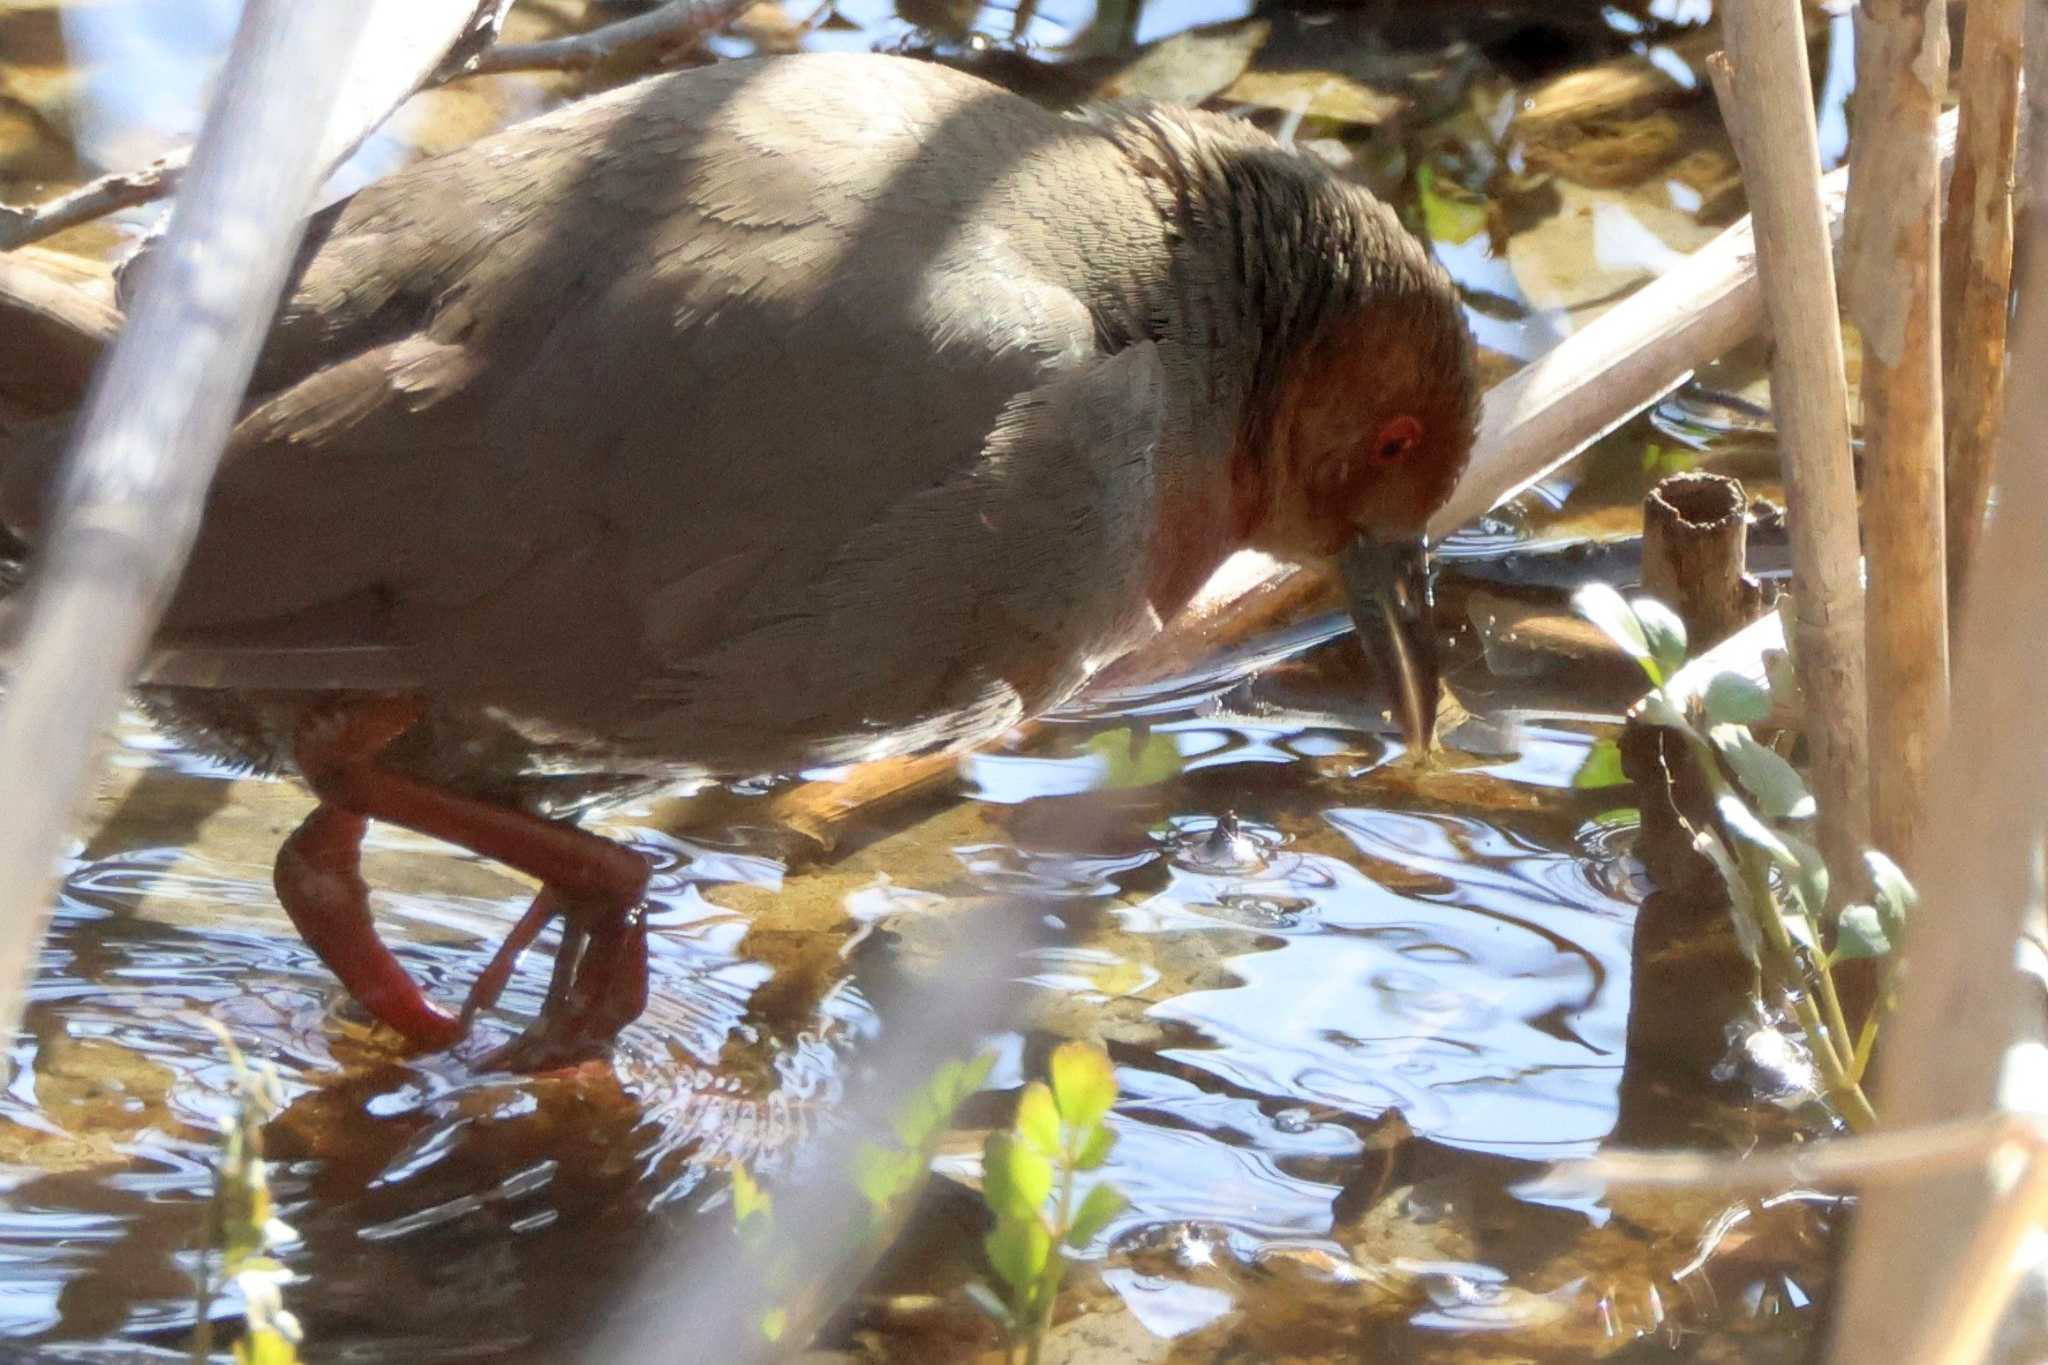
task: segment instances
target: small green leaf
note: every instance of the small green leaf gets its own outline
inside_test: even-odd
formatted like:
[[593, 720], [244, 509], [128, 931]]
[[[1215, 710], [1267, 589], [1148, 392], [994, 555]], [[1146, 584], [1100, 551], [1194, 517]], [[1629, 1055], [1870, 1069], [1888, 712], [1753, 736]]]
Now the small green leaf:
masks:
[[1055, 1157], [1060, 1151], [1060, 1117], [1050, 1089], [1042, 1082], [1033, 1082], [1026, 1086], [1019, 1101], [1014, 1122], [1014, 1130], [1020, 1140], [1047, 1158]]
[[787, 1329], [788, 1315], [786, 1308], [777, 1307], [764, 1312], [759, 1323], [759, 1328], [764, 1339], [771, 1343], [779, 1342]]
[[1899, 867], [1887, 856], [1874, 850], [1867, 850], [1864, 855], [1865, 870], [1873, 887], [1877, 909], [1889, 934], [1897, 934], [1902, 930], [1908, 916], [1920, 904], [1917, 890]]
[[1729, 792], [1716, 800], [1716, 814], [1734, 837], [1764, 852], [1777, 865], [1789, 874], [1797, 875], [1799, 869], [1796, 857], [1772, 829], [1760, 819], [1739, 796]]
[[983, 1196], [986, 1203], [1001, 1218], [1035, 1218], [1051, 1192], [1054, 1171], [1050, 1160], [1017, 1140], [1012, 1134], [998, 1132], [990, 1135], [984, 1144]]
[[1012, 1324], [1011, 1309], [996, 1292], [983, 1282], [976, 1280], [965, 1284], [965, 1291], [970, 1300], [995, 1322], [1007, 1328]]
[[1880, 914], [1874, 905], [1858, 903], [1845, 908], [1838, 919], [1835, 958], [1841, 960], [1883, 957], [1892, 951], [1893, 945], [1885, 931]]
[[1573, 778], [1572, 785], [1581, 790], [1602, 789], [1626, 784], [1630, 781], [1623, 770], [1618, 740], [1612, 738], [1604, 738], [1595, 742]]
[[1731, 902], [1731, 923], [1739, 947], [1753, 967], [1761, 966], [1762, 943], [1755, 919], [1753, 901], [1744, 877], [1723, 841], [1713, 833], [1702, 830], [1693, 840], [1693, 847], [1713, 865], [1720, 876]]
[[1808, 914], [1816, 919], [1826, 911], [1830, 889], [1830, 873], [1818, 848], [1811, 842], [1781, 830], [1780, 837], [1794, 855], [1799, 869], [1794, 878], [1794, 886]]
[[984, 1248], [991, 1264], [1000, 1278], [1020, 1295], [1028, 1293], [1046, 1266], [1051, 1250], [1051, 1237], [1036, 1217], [1030, 1218], [1002, 1218], [984, 1240]]
[[1641, 665], [1653, 684], [1660, 686], [1664, 680], [1654, 658], [1642, 624], [1625, 599], [1613, 588], [1603, 583], [1593, 583], [1579, 589], [1573, 596], [1574, 609]]
[[1095, 1127], [1108, 1112], [1116, 1099], [1117, 1087], [1113, 1065], [1104, 1049], [1084, 1042], [1070, 1041], [1055, 1048], [1049, 1062], [1050, 1084], [1060, 1117], [1073, 1128], [1085, 1130]]
[[1688, 644], [1686, 630], [1680, 618], [1661, 601], [1648, 597], [1638, 597], [1631, 604], [1642, 629], [1652, 657], [1663, 676], [1652, 680], [1659, 683], [1675, 674], [1686, 662]]
[[1064, 1240], [1067, 1246], [1078, 1250], [1086, 1247], [1103, 1228], [1128, 1206], [1129, 1201], [1120, 1190], [1105, 1182], [1092, 1187], [1075, 1213]]
[[1105, 1125], [1094, 1128], [1085, 1141], [1073, 1164], [1076, 1170], [1087, 1171], [1099, 1168], [1107, 1159], [1117, 1140], [1117, 1133], [1111, 1128]]
[[1708, 718], [1712, 723], [1749, 725], [1762, 723], [1770, 717], [1772, 706], [1771, 694], [1761, 686], [1739, 673], [1724, 671], [1714, 676], [1708, 684], [1703, 699]]
[[1766, 816], [1780, 820], [1810, 818], [1815, 812], [1814, 798], [1795, 769], [1776, 753], [1757, 742], [1744, 726], [1721, 723], [1711, 728], [1709, 737], [1732, 771]]

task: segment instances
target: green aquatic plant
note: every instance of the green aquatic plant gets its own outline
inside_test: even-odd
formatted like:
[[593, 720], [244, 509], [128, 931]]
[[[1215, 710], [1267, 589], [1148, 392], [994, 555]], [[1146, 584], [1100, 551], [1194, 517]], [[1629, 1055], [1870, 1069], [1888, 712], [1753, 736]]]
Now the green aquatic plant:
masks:
[[215, 1189], [209, 1205], [197, 1271], [197, 1317], [191, 1357], [200, 1363], [211, 1359], [213, 1347], [213, 1305], [225, 1285], [233, 1285], [243, 1300], [244, 1335], [231, 1347], [237, 1365], [297, 1365], [302, 1332], [297, 1319], [283, 1307], [282, 1288], [293, 1279], [292, 1272], [271, 1254], [275, 1248], [296, 1238], [295, 1231], [276, 1217], [267, 1182], [262, 1124], [283, 1106], [280, 1086], [274, 1069], [250, 1067], [226, 1030], [213, 1020], [201, 1021], [217, 1035], [232, 1065], [238, 1102], [234, 1116], [221, 1120], [223, 1147], [215, 1167]]
[[[1876, 850], [1862, 855], [1873, 898], [1829, 915], [1831, 872], [1808, 833], [1817, 804], [1793, 764], [1757, 739], [1750, 728], [1771, 716], [1775, 695], [1796, 690], [1797, 678], [1790, 655], [1773, 656], [1765, 685], [1735, 672], [1720, 672], [1695, 689], [1672, 686], [1688, 655], [1685, 629], [1673, 612], [1652, 598], [1628, 601], [1608, 586], [1592, 585], [1575, 594], [1575, 608], [1640, 664], [1652, 687], [1636, 711], [1643, 721], [1680, 737], [1712, 801], [1713, 819], [1703, 827], [1687, 823], [1693, 847], [1715, 870], [1728, 892], [1736, 940], [1757, 974], [1760, 994], [1782, 1000], [1800, 1024], [1829, 1099], [1853, 1130], [1868, 1131], [1878, 1120], [1862, 1083], [1897, 982], [1900, 932], [1917, 896], [1897, 866]], [[1861, 959], [1878, 959], [1881, 987], [1853, 1031], [1847, 1020], [1834, 972], [1841, 963]], [[1621, 780], [1618, 750], [1608, 740], [1594, 749], [1575, 784], [1597, 788]]]
[[1022, 1093], [1012, 1127], [991, 1134], [984, 1145], [983, 1198], [997, 1221], [983, 1243], [989, 1262], [1007, 1293], [979, 1284], [969, 1287], [977, 1302], [1009, 1333], [1013, 1358], [1037, 1365], [1071, 1252], [1085, 1247], [1128, 1203], [1114, 1185], [1098, 1180], [1082, 1194], [1078, 1175], [1101, 1168], [1116, 1139], [1105, 1120], [1118, 1094], [1113, 1067], [1103, 1048], [1070, 1041], [1053, 1050], [1046, 1082], [1034, 1081]]

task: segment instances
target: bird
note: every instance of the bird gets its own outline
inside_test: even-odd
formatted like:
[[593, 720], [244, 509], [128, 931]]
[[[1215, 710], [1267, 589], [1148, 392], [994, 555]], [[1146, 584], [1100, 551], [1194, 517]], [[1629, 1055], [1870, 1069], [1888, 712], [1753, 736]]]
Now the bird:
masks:
[[[1464, 469], [1476, 425], [1476, 355], [1453, 282], [1387, 203], [1241, 120], [1145, 100], [1056, 112], [955, 69], [893, 55], [814, 53], [720, 63], [656, 76], [572, 103], [375, 181], [314, 216], [137, 690], [146, 712], [176, 739], [252, 771], [298, 775], [317, 803], [277, 853], [273, 883], [292, 924], [361, 1006], [419, 1050], [454, 1046], [548, 923], [563, 924], [539, 1015], [494, 1060], [529, 1071], [601, 1057], [646, 1004], [648, 860], [576, 823], [599, 804], [691, 776], [766, 774], [971, 747], [1058, 705], [1173, 618], [1228, 555], [1247, 547], [1338, 570], [1369, 653], [1401, 684], [1403, 727], [1426, 736], [1436, 691], [1424, 527]], [[457, 1009], [429, 998], [376, 933], [358, 860], [370, 820], [434, 835], [533, 877], [541, 888]], [[30, 556], [49, 518], [71, 414], [15, 422], [0, 467], [0, 520]]]

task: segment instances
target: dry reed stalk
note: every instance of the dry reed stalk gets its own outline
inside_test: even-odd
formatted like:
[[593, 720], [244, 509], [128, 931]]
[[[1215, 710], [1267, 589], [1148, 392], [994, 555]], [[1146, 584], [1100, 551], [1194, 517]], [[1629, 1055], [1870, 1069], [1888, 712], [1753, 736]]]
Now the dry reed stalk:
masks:
[[1865, 451], [1866, 629], [1869, 671], [1873, 841], [1910, 870], [1921, 869], [1918, 853], [1932, 759], [1942, 742], [1948, 716], [1948, 649], [1939, 311], [1939, 162], [1936, 129], [1947, 64], [1946, 11], [1943, 0], [1866, 0], [1856, 13], [1857, 72], [1845, 259], [1847, 313], [1862, 337]]
[[[1920, 888], [1925, 908], [1908, 927], [1907, 962], [1900, 1008], [1886, 1024], [1878, 1063], [1887, 1125], [1906, 1127], [1984, 1116], [2000, 1103], [2010, 1046], [2022, 1036], [2040, 1039], [2039, 988], [2015, 970], [2014, 948], [2036, 899], [2034, 864], [2048, 818], [2048, 768], [2040, 762], [2041, 641], [2048, 633], [2048, 467], [2040, 447], [2048, 422], [2048, 391], [2037, 383], [2014, 385], [2002, 431], [2000, 507], [1987, 526], [1958, 641], [1955, 723], [1937, 766]], [[1993, 1171], [1981, 1169], [1871, 1194], [1857, 1217], [1832, 1358], [1839, 1362], [1941, 1359], [1932, 1340], [1968, 1331], [1980, 1339], [1990, 1324], [1929, 1315], [1929, 1304], [1961, 1302], [1953, 1281], [1981, 1227], [2004, 1211], [2013, 1196]], [[2048, 223], [2034, 220], [2026, 255], [2025, 298], [2014, 340], [2014, 374], [2041, 375], [2048, 366]], [[2034, 139], [2029, 154], [2034, 177], [2048, 174], [2048, 139]], [[2038, 1111], [2041, 1097], [2014, 1090], [2007, 1098]]]
[[1945, 490], [1950, 611], [1959, 611], [1993, 480], [1998, 420], [2003, 408], [2007, 323], [2014, 251], [2012, 185], [2017, 146], [2023, 9], [2021, 0], [1974, 0], [1967, 12], [1960, 72], [1958, 145], [1941, 245], [1944, 418], [1947, 444]]
[[1739, 631], [1764, 609], [1760, 587], [1747, 573], [1748, 502], [1741, 482], [1724, 475], [1695, 471], [1667, 476], [1644, 499], [1642, 589], [1673, 609], [1685, 626], [1690, 650], [1702, 652]]
[[1870, 739], [1861, 554], [1842, 341], [1801, 6], [1797, 0], [1736, 0], [1721, 11], [1727, 56], [1708, 65], [1742, 169], [1756, 229], [1759, 276], [1775, 342], [1771, 392], [1786, 487], [1798, 621], [1792, 646], [1801, 671], [1822, 850], [1833, 866], [1851, 866], [1870, 836]]

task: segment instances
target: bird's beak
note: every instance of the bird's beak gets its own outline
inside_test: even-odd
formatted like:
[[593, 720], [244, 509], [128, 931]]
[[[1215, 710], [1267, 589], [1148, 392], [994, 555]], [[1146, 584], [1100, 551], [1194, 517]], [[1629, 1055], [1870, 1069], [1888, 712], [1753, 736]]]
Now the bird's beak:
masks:
[[1412, 751], [1426, 751], [1432, 742], [1440, 687], [1432, 594], [1426, 549], [1422, 539], [1383, 542], [1363, 532], [1338, 556], [1338, 565], [1360, 642], [1373, 664], [1393, 689], [1404, 736]]

